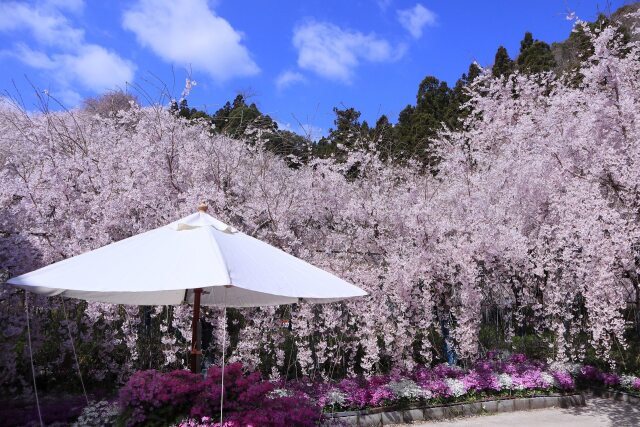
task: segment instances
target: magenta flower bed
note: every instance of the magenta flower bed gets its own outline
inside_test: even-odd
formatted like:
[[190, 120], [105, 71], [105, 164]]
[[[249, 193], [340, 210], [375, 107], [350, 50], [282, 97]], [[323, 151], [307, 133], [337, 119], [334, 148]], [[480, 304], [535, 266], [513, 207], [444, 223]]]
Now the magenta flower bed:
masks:
[[[153, 370], [139, 372], [133, 375], [125, 386], [120, 390], [119, 399], [122, 410], [121, 423], [126, 426], [165, 426], [172, 422], [178, 423], [182, 419], [189, 417], [200, 419], [217, 416], [220, 410], [220, 398], [221, 368], [213, 366], [209, 369], [206, 378], [186, 371], [176, 371], [164, 374]], [[262, 380], [260, 374], [256, 372], [248, 373], [243, 370], [242, 364], [236, 363], [225, 366], [224, 399], [224, 412], [225, 426], [245, 426], [249, 425], [262, 426], [314, 426], [321, 417], [320, 409], [309, 401], [307, 397], [299, 394], [279, 395], [274, 393], [275, 387], [272, 383]]]
[[[228, 427], [254, 426], [312, 426], [322, 419], [322, 413], [394, 405], [402, 406], [412, 403], [437, 404], [503, 397], [525, 396], [574, 391], [578, 387], [607, 387], [640, 393], [640, 378], [603, 372], [593, 366], [572, 364], [550, 364], [528, 359], [523, 355], [502, 356], [494, 353], [465, 370], [443, 364], [430, 368], [421, 366], [409, 372], [396, 372], [386, 375], [347, 378], [337, 382], [305, 380], [266, 382], [258, 372], [245, 372], [239, 363], [228, 365], [225, 370], [225, 388], [224, 425]], [[221, 368], [212, 366], [208, 372], [206, 379], [186, 371], [177, 371], [165, 374], [154, 371], [137, 372], [120, 392], [120, 401], [123, 411], [121, 418], [122, 424], [127, 426], [148, 425], [166, 425], [171, 422], [180, 427], [206, 427], [219, 426]]]
[[596, 367], [589, 365], [583, 365], [578, 371], [576, 376], [580, 385], [586, 387], [593, 387], [591, 386], [611, 388], [633, 393], [640, 393], [640, 377], [629, 375], [619, 375], [615, 373], [608, 373], [602, 371]]
[[573, 364], [547, 364], [541, 361], [531, 360], [519, 353], [505, 357], [496, 352], [490, 352], [487, 358], [479, 361], [466, 370], [444, 364], [431, 368], [420, 366], [410, 372], [398, 372], [388, 375], [365, 378], [349, 378], [338, 382], [306, 381], [278, 383], [280, 390], [304, 394], [328, 412], [346, 410], [354, 410], [391, 405], [405, 405], [409, 403], [421, 402], [425, 404], [437, 404], [475, 400], [484, 398], [529, 396], [543, 394], [573, 392], [580, 386], [586, 388], [594, 386], [611, 388], [634, 393], [640, 393], [640, 378], [633, 376], [620, 376], [614, 373], [606, 373], [592, 366]]
[[388, 375], [365, 378], [350, 378], [337, 382], [321, 382], [305, 381], [282, 383], [278, 385], [282, 391], [306, 395], [326, 411], [351, 410], [390, 405], [399, 405], [415, 402], [431, 403], [435, 404], [468, 400], [492, 396], [518, 396], [556, 392], [566, 392], [575, 390], [576, 386], [573, 374], [567, 370], [547, 365], [539, 361], [528, 360], [524, 355], [517, 354], [506, 358], [500, 358], [496, 353], [492, 357], [477, 362], [467, 371], [443, 364], [432, 368], [419, 367], [410, 372], [398, 372]]

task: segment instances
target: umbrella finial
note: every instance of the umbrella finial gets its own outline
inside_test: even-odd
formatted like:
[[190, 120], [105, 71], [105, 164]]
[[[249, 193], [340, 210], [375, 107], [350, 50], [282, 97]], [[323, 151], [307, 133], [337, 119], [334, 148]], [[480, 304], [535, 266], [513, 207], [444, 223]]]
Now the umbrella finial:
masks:
[[206, 213], [208, 209], [208, 205], [204, 202], [201, 202], [198, 206], [197, 210], [200, 212]]

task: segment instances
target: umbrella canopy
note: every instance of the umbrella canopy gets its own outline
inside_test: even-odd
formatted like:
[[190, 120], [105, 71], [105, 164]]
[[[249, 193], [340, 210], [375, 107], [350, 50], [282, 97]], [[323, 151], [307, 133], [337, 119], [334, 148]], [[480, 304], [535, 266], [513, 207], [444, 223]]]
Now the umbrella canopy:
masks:
[[[248, 307], [296, 303], [302, 300], [313, 303], [326, 303], [366, 295], [363, 290], [335, 276], [263, 242], [249, 236], [206, 214], [207, 206], [202, 204], [196, 213], [170, 224], [68, 259], [11, 279], [7, 283], [41, 295], [52, 296], [57, 295], [91, 301], [135, 305], [176, 305], [184, 302], [193, 303], [191, 366], [193, 372], [200, 371], [201, 352], [198, 331], [201, 304], [223, 306], [226, 320], [226, 307]], [[222, 426], [223, 395], [221, 391], [220, 422]], [[223, 327], [223, 362], [224, 367], [225, 336]], [[224, 368], [221, 389], [224, 390]]]
[[198, 212], [162, 227], [108, 245], [8, 280], [10, 284], [38, 294], [50, 296], [58, 295], [92, 301], [134, 305], [174, 305], [200, 298], [200, 304], [233, 307], [248, 307], [296, 303], [302, 300], [313, 303], [323, 303], [367, 295], [363, 290], [331, 274], [237, 230], [205, 213], [206, 206]]
[[[193, 303], [191, 366], [193, 372], [199, 372], [201, 355], [198, 328], [201, 304], [222, 306], [227, 307], [248, 307], [287, 304], [299, 302], [326, 303], [366, 295], [363, 290], [337, 277], [261, 241], [251, 237], [206, 214], [207, 206], [202, 204], [196, 213], [170, 224], [68, 259], [11, 279], [7, 283], [41, 295], [52, 296], [58, 295], [92, 301], [133, 305], [176, 305], [184, 302]], [[221, 392], [221, 425], [224, 393]], [[223, 366], [225, 344], [223, 327]]]

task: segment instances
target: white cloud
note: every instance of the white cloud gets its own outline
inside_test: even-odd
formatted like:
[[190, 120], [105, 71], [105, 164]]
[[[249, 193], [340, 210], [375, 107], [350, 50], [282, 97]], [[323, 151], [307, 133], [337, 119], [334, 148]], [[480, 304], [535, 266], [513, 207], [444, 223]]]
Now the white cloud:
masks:
[[299, 83], [307, 82], [305, 78], [301, 73], [293, 71], [288, 70], [279, 74], [275, 81], [277, 89], [281, 91], [292, 85]]
[[218, 16], [209, 8], [206, 0], [138, 0], [123, 16], [123, 26], [134, 33], [140, 44], [151, 49], [157, 55], [167, 62], [174, 62], [206, 72], [216, 80], [223, 81], [238, 76], [249, 76], [257, 74], [260, 70], [251, 57], [246, 47], [241, 42], [244, 35], [237, 31], [224, 19]]
[[329, 23], [311, 21], [299, 26], [294, 29], [293, 45], [298, 49], [298, 66], [311, 71], [323, 77], [348, 83], [352, 80], [354, 71], [362, 61], [371, 62], [387, 62], [395, 60], [402, 56], [405, 50], [403, 46], [393, 48], [389, 42], [372, 34], [366, 35], [360, 32], [341, 28]]
[[83, 12], [85, 4], [83, 0], [44, 0], [42, 4], [45, 7], [50, 7], [57, 8], [62, 10], [66, 10], [73, 13], [79, 13]]
[[32, 49], [22, 42], [14, 46], [14, 50], [6, 53], [17, 58], [30, 67], [45, 70], [54, 70], [56, 67], [56, 63], [48, 55], [41, 51], [37, 51]]
[[57, 46], [63, 48], [72, 48], [82, 43], [84, 36], [83, 30], [72, 27], [66, 17], [53, 8], [37, 8], [24, 3], [10, 2], [0, 2], [0, 31], [8, 32], [13, 31], [28, 30], [39, 43], [50, 46]]
[[103, 92], [132, 81], [135, 66], [117, 55], [100, 46], [93, 44], [87, 44], [80, 46], [74, 53], [56, 53], [48, 55], [40, 51], [34, 50], [23, 44], [18, 44], [11, 54], [30, 67], [43, 70], [51, 71], [53, 77], [59, 82], [69, 87], [78, 85], [95, 92]]
[[78, 52], [73, 54], [59, 55], [54, 56], [55, 60], [63, 64], [63, 70], [67, 70], [71, 73], [73, 78], [87, 88], [99, 92], [114, 88], [115, 86], [132, 81], [135, 67], [128, 61], [100, 46], [92, 44], [88, 44], [83, 46]]
[[397, 16], [400, 23], [415, 39], [419, 39], [422, 35], [424, 26], [432, 26], [436, 24], [436, 14], [419, 3], [412, 8], [403, 10], [398, 10]]
[[[31, 68], [47, 71], [55, 87], [50, 88], [50, 93], [70, 106], [78, 103], [81, 97], [78, 91], [81, 87], [96, 92], [100, 92], [120, 87], [133, 80], [136, 68], [134, 64], [102, 46], [86, 42], [83, 30], [74, 26], [59, 10], [64, 9], [73, 12], [81, 12], [84, 4], [81, 0], [69, 1], [50, 0], [40, 3], [37, 7], [22, 3], [12, 2], [0, 3], [0, 32], [14, 32], [25, 31], [31, 34], [40, 47], [35, 49], [24, 43], [15, 43], [11, 49], [0, 52], [5, 56], [15, 57]], [[47, 47], [48, 53], [44, 51], [41, 47]]]

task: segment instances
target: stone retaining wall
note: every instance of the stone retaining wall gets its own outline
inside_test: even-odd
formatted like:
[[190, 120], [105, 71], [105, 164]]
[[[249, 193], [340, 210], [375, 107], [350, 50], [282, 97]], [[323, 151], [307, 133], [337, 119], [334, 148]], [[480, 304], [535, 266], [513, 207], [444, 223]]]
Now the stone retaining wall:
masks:
[[328, 426], [344, 424], [358, 426], [381, 426], [390, 424], [407, 423], [414, 421], [432, 421], [465, 416], [469, 416], [555, 407], [562, 407], [562, 408], [585, 405], [585, 397], [583, 393], [567, 395], [552, 395], [521, 398], [507, 398], [469, 403], [460, 403], [437, 406], [417, 406], [401, 409], [396, 407], [376, 408], [358, 411], [351, 411], [326, 414], [329, 419], [324, 425]]
[[590, 395], [597, 397], [607, 398], [618, 401], [635, 404], [640, 404], [640, 396], [633, 394], [625, 392], [605, 389], [594, 388], [590, 391]]

